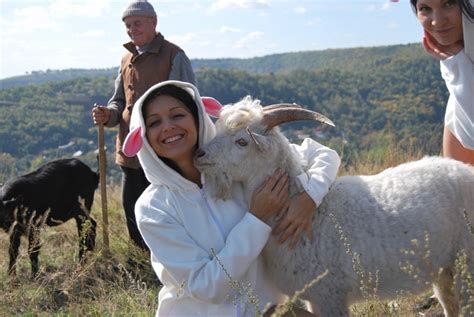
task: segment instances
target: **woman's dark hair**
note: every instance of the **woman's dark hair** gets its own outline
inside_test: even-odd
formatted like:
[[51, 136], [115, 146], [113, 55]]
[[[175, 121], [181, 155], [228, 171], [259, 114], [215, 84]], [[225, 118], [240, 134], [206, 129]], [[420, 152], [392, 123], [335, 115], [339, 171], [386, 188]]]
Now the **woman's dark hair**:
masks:
[[[457, 0], [460, 6], [463, 13], [472, 20], [474, 20], [474, 8], [471, 4], [469, 0]], [[416, 6], [418, 0], [410, 0], [411, 5], [415, 13], [416, 11], [417, 13]]]
[[417, 1], [418, 0], [410, 0], [411, 6], [414, 12], [416, 13], [417, 11], [416, 7]]
[[[196, 125], [196, 130], [199, 132], [199, 120], [198, 109], [195, 101], [191, 95], [185, 90], [175, 85], [171, 84], [167, 84], [160, 87], [155, 90], [148, 95], [143, 102], [142, 111], [143, 118], [145, 119], [148, 111], [148, 106], [152, 100], [161, 95], [167, 95], [175, 98], [182, 102], [189, 110], [193, 117]], [[162, 161], [170, 167], [176, 171], [181, 174], [181, 172], [177, 165], [171, 160], [163, 157], [159, 156]], [[198, 134], [198, 143], [199, 141], [199, 133]]]
[[469, 0], [459, 0], [461, 5], [462, 10], [465, 15], [469, 17], [472, 22], [474, 19], [474, 8], [471, 4]]

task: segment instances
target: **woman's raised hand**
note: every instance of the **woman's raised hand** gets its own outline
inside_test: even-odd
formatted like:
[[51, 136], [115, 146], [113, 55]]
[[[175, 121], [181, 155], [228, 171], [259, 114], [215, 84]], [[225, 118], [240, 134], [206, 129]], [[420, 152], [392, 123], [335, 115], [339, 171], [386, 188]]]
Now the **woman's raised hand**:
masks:
[[423, 46], [426, 52], [433, 57], [438, 60], [443, 60], [455, 55], [461, 51], [464, 47], [464, 42], [460, 41], [448, 46], [444, 46], [440, 44], [425, 30], [423, 40]]

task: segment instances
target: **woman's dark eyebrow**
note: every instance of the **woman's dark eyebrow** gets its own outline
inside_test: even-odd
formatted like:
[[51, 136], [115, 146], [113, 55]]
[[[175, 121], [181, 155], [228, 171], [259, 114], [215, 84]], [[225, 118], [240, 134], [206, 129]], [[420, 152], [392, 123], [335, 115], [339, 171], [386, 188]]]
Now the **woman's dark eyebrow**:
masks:
[[[183, 109], [187, 111], [189, 111], [189, 109], [185, 106], [175, 106], [175, 107], [168, 109], [171, 110], [169, 111], [178, 109]], [[148, 114], [145, 119], [153, 116], [157, 116], [157, 114], [153, 113], [149, 114]]]

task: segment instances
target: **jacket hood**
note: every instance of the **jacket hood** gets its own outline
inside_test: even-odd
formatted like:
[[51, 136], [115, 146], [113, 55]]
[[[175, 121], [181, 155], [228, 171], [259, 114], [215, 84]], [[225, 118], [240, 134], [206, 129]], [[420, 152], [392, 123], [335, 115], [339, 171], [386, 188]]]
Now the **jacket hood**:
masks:
[[137, 154], [138, 158], [148, 180], [151, 184], [158, 185], [165, 185], [172, 189], [184, 190], [195, 189], [196, 185], [179, 174], [160, 159], [156, 154], [149, 143], [146, 138], [146, 128], [142, 110], [144, 100], [159, 87], [166, 85], [174, 85], [186, 91], [194, 100], [196, 104], [198, 112], [199, 130], [199, 142], [198, 146], [200, 147], [208, 142], [214, 137], [216, 133], [214, 124], [209, 116], [206, 112], [200, 96], [199, 92], [195, 86], [189, 83], [180, 81], [168, 80], [155, 85], [150, 88], [138, 99], [133, 108], [130, 124], [130, 131], [141, 129], [140, 133], [143, 144]]

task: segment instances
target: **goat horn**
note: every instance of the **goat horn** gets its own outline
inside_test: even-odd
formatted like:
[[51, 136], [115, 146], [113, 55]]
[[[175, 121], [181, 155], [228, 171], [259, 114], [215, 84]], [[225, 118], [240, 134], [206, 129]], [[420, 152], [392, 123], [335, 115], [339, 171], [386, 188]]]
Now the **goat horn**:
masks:
[[276, 109], [285, 108], [294, 108], [298, 109], [299, 108], [303, 108], [303, 107], [295, 103], [280, 103], [278, 104], [274, 104], [267, 106], [263, 107], [263, 110], [264, 112], [269, 111]]
[[286, 107], [280, 108], [276, 107], [276, 108], [265, 111], [262, 120], [262, 122], [265, 127], [265, 132], [267, 132], [272, 128], [278, 125], [283, 123], [301, 120], [310, 120], [319, 121], [327, 124], [331, 126], [335, 127], [334, 123], [330, 119], [323, 115], [319, 113], [309, 110], [303, 108], [293, 107]]

